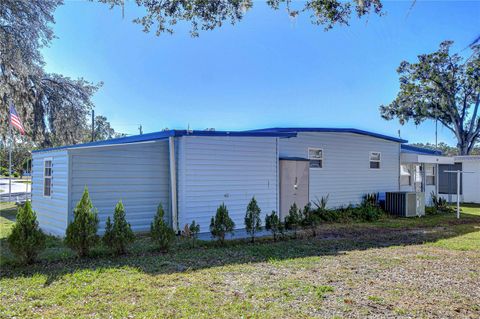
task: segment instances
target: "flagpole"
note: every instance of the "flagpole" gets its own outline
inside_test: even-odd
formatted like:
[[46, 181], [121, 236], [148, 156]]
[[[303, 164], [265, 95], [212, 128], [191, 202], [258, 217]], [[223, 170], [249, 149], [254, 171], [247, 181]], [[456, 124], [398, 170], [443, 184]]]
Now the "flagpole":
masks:
[[[11, 202], [11, 189], [12, 171], [12, 165], [11, 161], [12, 157], [12, 151], [13, 141], [12, 128], [11, 113], [9, 109], [9, 130], [10, 136], [9, 155], [9, 202]], [[11, 100], [10, 103], [12, 103]]]

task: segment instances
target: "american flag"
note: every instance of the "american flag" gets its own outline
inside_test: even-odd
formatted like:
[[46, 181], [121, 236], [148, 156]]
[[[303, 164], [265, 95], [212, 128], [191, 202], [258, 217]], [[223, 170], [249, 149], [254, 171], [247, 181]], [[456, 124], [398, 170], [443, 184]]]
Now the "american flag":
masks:
[[10, 102], [10, 119], [11, 125], [18, 129], [21, 134], [24, 135], [25, 133], [25, 131], [22, 124], [20, 119], [14, 107], [13, 102]]

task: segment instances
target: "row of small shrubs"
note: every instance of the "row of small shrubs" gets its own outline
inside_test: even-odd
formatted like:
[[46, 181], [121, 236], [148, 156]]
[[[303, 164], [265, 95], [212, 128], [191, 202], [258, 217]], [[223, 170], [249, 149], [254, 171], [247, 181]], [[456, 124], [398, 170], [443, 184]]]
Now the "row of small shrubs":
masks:
[[[67, 227], [65, 239], [65, 244], [77, 253], [78, 257], [84, 257], [101, 241], [113, 253], [117, 255], [124, 254], [136, 238], [127, 220], [124, 205], [120, 200], [114, 209], [113, 220], [108, 216], [106, 222], [103, 238], [98, 236], [98, 214], [89, 197], [88, 189], [86, 187], [83, 194], [74, 211], [74, 219]], [[361, 205], [332, 210], [326, 208], [328, 196], [314, 202], [314, 208], [310, 203], [300, 210], [295, 203], [290, 208], [288, 215], [283, 222], [277, 213], [273, 211], [265, 216], [265, 229], [271, 232], [275, 241], [280, 237], [285, 237], [285, 230], [291, 231], [296, 239], [299, 228], [308, 229], [316, 237], [316, 228], [320, 223], [325, 222], [352, 220], [372, 221], [380, 218], [382, 212], [376, 203], [376, 199], [370, 195], [366, 195]], [[45, 235], [39, 228], [35, 213], [32, 209], [31, 204], [28, 200], [23, 207], [19, 207], [17, 215], [17, 221], [8, 240], [11, 251], [26, 263], [32, 263], [40, 252], [45, 248]], [[160, 251], [167, 251], [175, 240], [175, 232], [165, 220], [165, 211], [160, 203], [150, 229], [150, 237]], [[217, 210], [215, 216], [211, 218], [210, 229], [213, 238], [217, 239], [222, 245], [225, 241], [226, 234], [233, 233], [236, 223], [230, 218], [226, 204], [221, 204]], [[261, 210], [254, 196], [246, 207], [245, 221], [245, 228], [253, 243], [257, 233], [262, 229]], [[191, 246], [194, 247], [200, 231], [200, 225], [194, 221], [189, 225], [185, 225], [182, 235], [191, 241]]]
[[[2, 166], [1, 168], [0, 166], [0, 175], [3, 176], [9, 176], [9, 172], [8, 168]], [[12, 177], [17, 178], [21, 177], [21, 174], [19, 172], [15, 171], [13, 172], [12, 173]]]
[[[97, 211], [91, 201], [86, 187], [83, 194], [74, 211], [74, 219], [67, 227], [64, 241], [67, 246], [76, 252], [80, 258], [89, 255], [90, 250], [101, 241], [108, 247], [111, 252], [117, 255], [123, 254], [127, 251], [127, 247], [135, 240], [135, 236], [127, 220], [123, 203], [119, 201], [114, 209], [113, 222], [109, 215], [106, 220], [105, 231], [103, 237], [97, 236], [99, 220]], [[33, 263], [38, 255], [45, 247], [46, 236], [39, 227], [36, 215], [31, 206], [31, 202], [27, 201], [24, 206], [19, 206], [16, 218], [16, 222], [7, 240], [11, 252], [24, 263], [28, 264]], [[164, 221], [165, 211], [160, 203], [150, 229], [150, 236], [160, 251], [166, 251], [175, 238], [175, 231]], [[195, 239], [201, 229], [193, 221], [189, 237]]]

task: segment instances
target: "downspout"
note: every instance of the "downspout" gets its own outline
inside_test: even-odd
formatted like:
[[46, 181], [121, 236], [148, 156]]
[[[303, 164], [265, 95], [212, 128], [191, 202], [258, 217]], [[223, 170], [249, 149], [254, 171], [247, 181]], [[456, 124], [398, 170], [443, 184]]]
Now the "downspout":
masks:
[[179, 227], [178, 226], [177, 198], [177, 183], [176, 170], [175, 151], [174, 136], [169, 136], [169, 153], [170, 187], [170, 196], [171, 196], [170, 200], [171, 204], [170, 203], [172, 218], [172, 227], [175, 232], [178, 232]]
[[401, 191], [401, 143], [399, 143], [398, 146], [398, 152], [399, 150], [398, 157], [398, 176], [397, 181], [398, 187], [398, 191]]

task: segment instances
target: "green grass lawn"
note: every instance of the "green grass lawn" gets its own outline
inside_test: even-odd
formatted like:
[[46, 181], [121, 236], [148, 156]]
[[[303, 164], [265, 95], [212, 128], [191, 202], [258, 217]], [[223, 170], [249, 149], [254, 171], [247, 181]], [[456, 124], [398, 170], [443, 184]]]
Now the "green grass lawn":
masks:
[[93, 251], [96, 258], [78, 260], [58, 239], [49, 238], [48, 247], [40, 257], [40, 262], [31, 266], [19, 266], [14, 264], [4, 241], [14, 220], [14, 209], [10, 206], [0, 206], [1, 255], [0, 286], [0, 318], [41, 317], [77, 318], [81, 317], [144, 318], [184, 317], [206, 318], [219, 317], [286, 318], [324, 317], [331, 318], [375, 316], [380, 317], [479, 317], [480, 308], [480, 207], [471, 205], [465, 206], [460, 221], [452, 214], [409, 219], [397, 218], [386, 218], [374, 223], [326, 224], [319, 227], [317, 238], [311, 238], [306, 232], [301, 239], [276, 242], [263, 238], [253, 245], [241, 240], [229, 242], [227, 247], [219, 247], [211, 242], [203, 242], [194, 250], [180, 240], [171, 252], [166, 254], [157, 253], [148, 238], [138, 238], [127, 256], [112, 257], [100, 246]]

